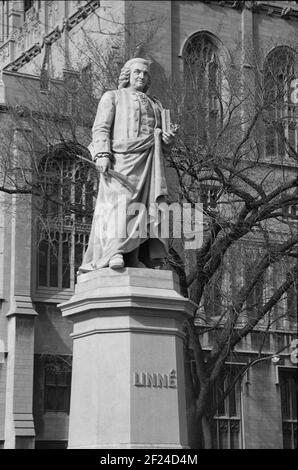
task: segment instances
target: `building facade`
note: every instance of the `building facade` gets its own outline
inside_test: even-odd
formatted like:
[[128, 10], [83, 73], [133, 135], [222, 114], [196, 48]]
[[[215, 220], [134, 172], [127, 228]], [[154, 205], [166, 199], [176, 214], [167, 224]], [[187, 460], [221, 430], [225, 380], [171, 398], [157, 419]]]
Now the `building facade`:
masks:
[[[60, 86], [68, 80], [72, 88], [78, 73], [87, 75], [93, 57], [83, 46], [86, 33], [99, 50], [104, 50], [106, 38], [116, 33], [122, 42], [127, 55], [136, 48], [136, 43], [131, 32], [135, 24], [141, 25], [156, 16], [162, 26], [152, 34], [153, 58], [164, 73], [179, 77], [183, 76], [185, 59], [190, 44], [205, 41], [209, 63], [216, 63], [217, 58], [237, 49], [246, 79], [250, 72], [248, 52], [250, 45], [264, 67], [280, 48], [292, 48], [298, 33], [298, 3], [294, 1], [158, 1], [158, 16], [155, 1], [102, 0], [76, 1], [1, 0], [0, 5], [0, 126], [11, 138], [8, 153], [14, 161], [25, 161], [29, 151], [25, 142], [32, 141], [34, 132], [22, 113], [28, 104], [43, 103], [43, 113], [49, 86]], [[76, 270], [88, 241], [89, 219], [82, 216], [76, 219], [48, 205], [46, 211], [53, 210], [53, 219], [46, 231], [41, 230], [32, 195], [9, 194], [0, 193], [0, 448], [67, 448], [72, 346], [71, 336], [72, 324], [62, 317], [57, 305], [71, 297], [75, 282]], [[297, 292], [292, 291], [292, 297], [285, 298], [283, 306], [285, 313], [267, 335], [262, 354], [247, 371], [217, 411], [213, 424], [213, 447], [218, 448], [294, 448], [297, 444], [297, 387], [295, 358], [289, 354], [288, 345], [297, 338]], [[64, 146], [60, 146], [57, 128], [47, 126], [47, 143], [52, 144], [53, 157], [61, 163], [47, 168], [48, 174], [52, 171], [62, 180], [68, 175], [73, 185], [83, 180], [79, 193], [68, 191], [65, 184], [63, 197], [86, 209], [88, 190], [93, 198], [95, 189], [83, 166], [73, 171], [70, 157], [61, 159]], [[261, 329], [247, 335], [238, 348], [237, 357], [230, 365], [232, 371], [256, 357], [264, 334]], [[281, 148], [277, 135], [268, 133], [266, 144], [266, 164], [275, 172], [286, 171], [290, 174], [295, 171], [288, 162], [280, 163]], [[88, 145], [91, 118], [79, 124], [76, 131], [82, 145]], [[285, 130], [294, 147], [298, 151], [298, 126], [293, 112], [292, 125]], [[204, 334], [204, 348], [207, 355], [213, 339], [212, 332]], [[10, 109], [21, 108], [17, 123], [12, 123]], [[212, 194], [207, 188], [201, 201], [212, 205]], [[274, 354], [284, 348], [275, 363]], [[297, 71], [297, 58], [293, 68]]]

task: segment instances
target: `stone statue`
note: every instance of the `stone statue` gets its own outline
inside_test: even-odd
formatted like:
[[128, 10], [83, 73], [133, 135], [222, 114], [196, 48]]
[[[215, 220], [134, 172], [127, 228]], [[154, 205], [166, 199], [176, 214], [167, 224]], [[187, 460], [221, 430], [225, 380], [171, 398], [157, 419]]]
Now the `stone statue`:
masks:
[[128, 61], [121, 70], [118, 89], [104, 93], [100, 101], [92, 130], [92, 143], [89, 147], [93, 160], [101, 174], [98, 195], [91, 228], [89, 243], [79, 273], [109, 266], [115, 270], [127, 266], [156, 268], [161, 266], [166, 253], [166, 242], [159, 234], [160, 219], [158, 215], [161, 202], [164, 202], [167, 191], [163, 155], [163, 147], [172, 144], [176, 133], [174, 128], [163, 132], [161, 128], [162, 105], [157, 99], [147, 93], [150, 85], [150, 64], [146, 59], [135, 58]]

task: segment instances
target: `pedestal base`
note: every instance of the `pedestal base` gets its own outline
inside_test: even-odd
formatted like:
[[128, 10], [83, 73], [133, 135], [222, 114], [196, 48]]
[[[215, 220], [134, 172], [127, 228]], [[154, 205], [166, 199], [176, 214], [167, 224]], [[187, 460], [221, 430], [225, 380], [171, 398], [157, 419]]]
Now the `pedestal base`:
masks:
[[69, 438], [69, 448], [147, 448], [186, 448], [188, 443], [186, 416], [183, 347], [183, 324], [188, 315], [192, 315], [196, 305], [180, 295], [172, 272], [133, 268], [127, 268], [117, 272], [107, 268], [80, 275], [73, 298], [60, 306], [64, 316], [71, 318], [74, 323], [73, 337], [74, 343]]

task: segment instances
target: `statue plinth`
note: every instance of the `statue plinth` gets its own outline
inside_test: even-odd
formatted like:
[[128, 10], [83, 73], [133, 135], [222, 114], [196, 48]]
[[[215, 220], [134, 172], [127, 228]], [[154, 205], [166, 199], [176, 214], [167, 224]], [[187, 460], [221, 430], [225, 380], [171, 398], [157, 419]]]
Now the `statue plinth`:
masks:
[[176, 277], [171, 271], [167, 271], [133, 268], [126, 268], [120, 271], [104, 268], [79, 276], [74, 295], [69, 301], [60, 305], [63, 315], [73, 321], [73, 362], [69, 438], [69, 448], [188, 448], [187, 432], [183, 348], [183, 325], [188, 316], [193, 315], [196, 305], [179, 294]]

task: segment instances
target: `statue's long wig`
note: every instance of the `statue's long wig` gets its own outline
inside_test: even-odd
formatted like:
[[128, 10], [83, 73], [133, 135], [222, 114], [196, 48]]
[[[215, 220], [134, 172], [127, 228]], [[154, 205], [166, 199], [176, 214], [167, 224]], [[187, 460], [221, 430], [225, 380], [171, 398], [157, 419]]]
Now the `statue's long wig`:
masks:
[[[118, 82], [118, 89], [125, 88], [129, 85], [130, 81], [131, 66], [135, 63], [140, 63], [140, 62], [147, 66], [150, 71], [150, 63], [148, 60], [141, 58], [133, 58], [126, 62], [121, 70]], [[145, 87], [143, 91], [146, 92], [149, 88], [151, 83], [151, 79], [150, 72], [149, 73], [149, 77], [148, 82]]]

